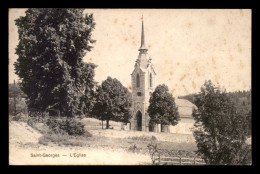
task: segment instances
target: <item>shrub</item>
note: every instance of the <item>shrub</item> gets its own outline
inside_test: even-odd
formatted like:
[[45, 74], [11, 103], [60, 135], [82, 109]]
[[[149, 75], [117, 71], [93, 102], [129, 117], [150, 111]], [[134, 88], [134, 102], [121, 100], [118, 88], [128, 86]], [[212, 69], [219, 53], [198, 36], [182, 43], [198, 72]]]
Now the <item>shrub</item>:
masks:
[[155, 160], [158, 158], [160, 158], [160, 152], [157, 146], [157, 144], [153, 144], [149, 143], [147, 146], [150, 156], [151, 159], [153, 164], [155, 164]]
[[34, 128], [40, 132], [40, 133], [45, 134], [49, 133], [50, 131], [48, 126], [47, 126], [43, 123], [35, 123]]
[[157, 141], [157, 138], [154, 136], [153, 135], [151, 139], [153, 139], [151, 140]]
[[84, 125], [80, 122], [75, 120], [76, 119], [68, 119], [64, 122], [66, 123], [62, 125], [62, 129], [65, 130], [66, 130], [66, 132], [70, 135], [84, 135], [85, 133]]
[[86, 136], [82, 137], [77, 137], [66, 134], [59, 134], [61, 133], [56, 134], [48, 133], [43, 136], [39, 138], [39, 144], [48, 145], [50, 143], [54, 143], [59, 145], [59, 146], [63, 145], [68, 146], [85, 146]]
[[62, 134], [67, 133], [69, 135], [78, 135], [80, 136], [85, 134], [86, 133], [90, 136], [90, 133], [86, 132], [82, 123], [74, 119], [58, 120], [52, 119], [48, 119], [46, 123], [49, 128], [55, 133], [60, 133]]
[[128, 148], [128, 151], [133, 152], [133, 153], [136, 152], [137, 148], [136, 144], [132, 145]]
[[57, 134], [66, 134], [66, 131], [60, 128], [64, 125], [62, 124], [64, 124], [62, 120], [51, 119], [47, 119], [46, 124], [52, 132], [52, 133]]
[[27, 120], [27, 124], [33, 128], [35, 127], [36, 122], [36, 118], [32, 117], [31, 117]]
[[39, 144], [41, 144], [47, 146], [48, 144], [48, 142], [46, 142], [45, 137], [46, 136], [43, 136], [39, 138]]

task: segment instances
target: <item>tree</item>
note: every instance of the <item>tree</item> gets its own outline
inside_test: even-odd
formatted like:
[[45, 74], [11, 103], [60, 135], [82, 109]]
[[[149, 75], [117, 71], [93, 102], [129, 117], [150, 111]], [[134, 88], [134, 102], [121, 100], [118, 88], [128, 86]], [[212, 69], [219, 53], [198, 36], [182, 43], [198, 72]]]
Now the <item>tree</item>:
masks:
[[26, 96], [19, 87], [19, 83], [15, 84], [9, 84], [9, 90], [8, 88], [9, 96], [9, 114], [16, 115], [20, 113], [26, 114], [27, 110], [27, 107], [24, 99]]
[[153, 123], [161, 124], [161, 126], [166, 125], [176, 125], [178, 122], [180, 118], [179, 117], [178, 109], [176, 106], [174, 97], [169, 92], [168, 87], [164, 84], [162, 85], [158, 85], [155, 89], [155, 90], [152, 94], [149, 101], [150, 104], [147, 111], [150, 117], [150, 123], [155, 124]]
[[[48, 9], [48, 8], [27, 9], [25, 17], [16, 18], [16, 24], [18, 28], [19, 40], [16, 50], [18, 57], [17, 61], [14, 64], [16, 73], [21, 80], [21, 89], [28, 97], [28, 108], [35, 108], [43, 110], [49, 108], [59, 109], [63, 115], [72, 116], [80, 112], [79, 106], [82, 95], [81, 91], [83, 87], [82, 78], [85, 72], [81, 69], [87, 65], [84, 65], [82, 59], [87, 52], [91, 50], [92, 45], [95, 41], [91, 39], [91, 33], [95, 27], [94, 19], [92, 14], [83, 14], [83, 9], [60, 9], [56, 8]], [[86, 67], [88, 71], [93, 72], [94, 66], [90, 65]]]
[[210, 80], [205, 82], [201, 88], [201, 92], [196, 96], [195, 105], [199, 108], [193, 111], [193, 115], [195, 122], [194, 137], [195, 137], [198, 149], [198, 154], [200, 154], [206, 163], [214, 165], [239, 164], [248, 164], [250, 161], [250, 149], [245, 142], [246, 141], [247, 129], [246, 130], [247, 124], [246, 117], [242, 116], [241, 113], [237, 112], [226, 92], [221, 90], [213, 85]]
[[19, 86], [19, 83], [15, 84], [15, 85], [11, 83], [10, 82], [8, 90], [9, 94], [9, 98], [13, 98], [14, 97], [14, 93], [16, 97], [25, 98], [26, 98], [26, 96], [23, 92]]
[[81, 70], [82, 71], [81, 76], [81, 78], [79, 78], [80, 82], [78, 83], [82, 84], [82, 87], [80, 91], [81, 91], [82, 95], [80, 99], [80, 103], [79, 108], [81, 109], [80, 113], [85, 114], [91, 114], [92, 110], [94, 106], [95, 98], [95, 89], [97, 85], [97, 82], [94, 81], [94, 77], [95, 73], [94, 69], [98, 66], [97, 65], [90, 63], [84, 63], [82, 68], [79, 69], [79, 71]]
[[115, 78], [108, 77], [105, 81], [102, 82], [101, 86], [98, 87], [96, 93], [96, 102], [93, 108], [93, 115], [94, 115], [101, 120], [106, 120], [106, 127], [108, 130], [109, 126], [109, 120], [116, 121], [128, 122], [131, 117], [130, 109], [131, 105], [131, 94], [128, 90], [127, 88], [126, 88]]

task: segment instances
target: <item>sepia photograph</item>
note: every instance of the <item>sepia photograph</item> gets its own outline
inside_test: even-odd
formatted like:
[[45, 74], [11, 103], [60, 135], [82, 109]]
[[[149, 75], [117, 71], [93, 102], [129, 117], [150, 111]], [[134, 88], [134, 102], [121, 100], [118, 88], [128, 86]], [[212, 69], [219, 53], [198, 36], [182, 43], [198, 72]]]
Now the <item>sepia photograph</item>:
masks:
[[147, 166], [172, 165], [181, 166], [252, 165], [252, 102], [251, 71], [252, 9], [133, 9], [57, 8], [8, 8], [8, 100], [9, 154], [9, 165], [86, 165]]

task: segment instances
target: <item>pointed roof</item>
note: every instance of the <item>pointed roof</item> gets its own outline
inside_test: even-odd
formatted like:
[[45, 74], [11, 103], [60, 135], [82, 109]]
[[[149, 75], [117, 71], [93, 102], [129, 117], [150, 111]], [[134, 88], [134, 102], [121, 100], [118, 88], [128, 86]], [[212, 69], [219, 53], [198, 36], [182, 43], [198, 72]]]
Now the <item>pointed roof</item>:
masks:
[[144, 30], [143, 19], [143, 15], [142, 17], [142, 26], [141, 39], [141, 45], [139, 51], [142, 50], [148, 50], [145, 45], [145, 41]]

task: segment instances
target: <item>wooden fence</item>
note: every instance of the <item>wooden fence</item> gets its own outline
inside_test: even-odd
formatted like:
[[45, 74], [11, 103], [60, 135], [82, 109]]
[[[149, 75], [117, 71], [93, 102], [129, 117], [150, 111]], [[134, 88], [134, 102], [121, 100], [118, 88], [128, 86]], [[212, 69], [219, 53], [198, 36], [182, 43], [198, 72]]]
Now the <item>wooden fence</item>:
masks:
[[159, 157], [154, 159], [155, 161], [154, 165], [206, 165], [206, 164], [203, 159], [199, 158], [188, 158], [180, 157], [174, 156], [176, 157]]

